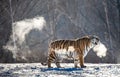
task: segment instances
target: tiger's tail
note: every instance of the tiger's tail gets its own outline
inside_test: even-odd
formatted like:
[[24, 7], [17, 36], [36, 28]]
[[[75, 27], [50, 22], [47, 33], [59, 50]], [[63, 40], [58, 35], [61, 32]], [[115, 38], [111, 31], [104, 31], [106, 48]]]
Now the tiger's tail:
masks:
[[43, 63], [42, 61], [41, 65], [46, 66], [49, 64], [47, 62]]

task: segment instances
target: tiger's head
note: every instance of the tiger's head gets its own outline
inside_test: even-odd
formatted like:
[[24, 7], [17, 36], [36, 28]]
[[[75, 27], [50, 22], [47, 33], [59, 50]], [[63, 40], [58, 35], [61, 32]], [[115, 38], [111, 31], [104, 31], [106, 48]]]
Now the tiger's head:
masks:
[[100, 40], [98, 36], [92, 35], [93, 36], [89, 36], [90, 40], [92, 46], [95, 47], [95, 46], [100, 44]]
[[99, 37], [94, 35], [92, 36], [90, 36], [91, 43], [93, 50], [97, 55], [97, 56], [101, 58], [106, 56], [107, 51], [107, 47], [101, 42], [100, 41]]

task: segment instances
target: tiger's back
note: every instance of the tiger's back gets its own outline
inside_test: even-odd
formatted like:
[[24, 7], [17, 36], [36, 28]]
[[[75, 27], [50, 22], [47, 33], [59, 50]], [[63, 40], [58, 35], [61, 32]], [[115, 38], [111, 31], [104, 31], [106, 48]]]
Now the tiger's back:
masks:
[[[51, 45], [50, 43], [49, 48], [54, 50], [57, 49], [66, 49], [67, 52], [70, 46], [71, 47], [72, 47], [76, 50], [80, 50], [80, 52], [84, 52], [83, 51], [85, 48], [85, 46], [89, 46], [90, 45], [90, 41], [89, 38], [84, 38], [86, 37], [78, 39], [72, 40], [58, 40], [51, 42]], [[61, 50], [61, 52], [62, 52], [62, 51]]]
[[68, 49], [68, 46], [75, 46], [75, 41], [73, 40], [55, 40], [57, 41], [53, 41], [50, 45], [50, 48], [55, 49]]

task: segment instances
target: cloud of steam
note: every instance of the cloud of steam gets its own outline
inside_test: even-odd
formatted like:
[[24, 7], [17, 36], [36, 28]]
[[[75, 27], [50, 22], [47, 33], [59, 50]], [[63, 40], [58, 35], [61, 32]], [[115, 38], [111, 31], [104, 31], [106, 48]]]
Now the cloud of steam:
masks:
[[[17, 21], [12, 24], [13, 29], [14, 28], [13, 32], [15, 36], [15, 38], [11, 37], [11, 41], [10, 39], [6, 46], [4, 46], [4, 48], [9, 50], [12, 51], [14, 59], [15, 58], [16, 58], [18, 50], [21, 50], [16, 46], [15, 46], [11, 43], [15, 42], [13, 41], [14, 39], [16, 44], [16, 40], [18, 44], [19, 42], [19, 45], [23, 45], [24, 40], [25, 42], [25, 37], [28, 33], [29, 35], [29, 32], [33, 29], [39, 30], [39, 31], [43, 29], [43, 28], [46, 24], [46, 22], [44, 18], [45, 17], [37, 16], [37, 17], [29, 19], [25, 19], [20, 21]], [[27, 49], [27, 46], [25, 47], [27, 51], [30, 51], [28, 47]], [[23, 55], [22, 58], [25, 58]], [[13, 34], [10, 35], [13, 36]]]
[[21, 44], [25, 39], [25, 35], [29, 33], [32, 29], [35, 29], [42, 30], [46, 23], [45, 19], [42, 17], [36, 17], [31, 19], [27, 19], [20, 21], [14, 22], [13, 25], [15, 30], [15, 34], [18, 38]]
[[106, 46], [104, 44], [100, 43], [98, 44], [100, 45], [96, 45], [93, 49], [95, 53], [96, 51], [97, 56], [99, 56], [101, 58], [106, 56], [107, 50]]

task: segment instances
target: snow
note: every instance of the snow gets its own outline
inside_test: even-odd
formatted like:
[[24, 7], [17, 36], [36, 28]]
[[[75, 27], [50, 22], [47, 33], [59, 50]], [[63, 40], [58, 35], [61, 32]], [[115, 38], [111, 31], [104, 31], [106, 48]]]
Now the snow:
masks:
[[53, 64], [51, 64], [55, 67], [53, 68], [47, 68], [47, 66], [43, 66], [39, 63], [22, 63], [16, 64], [12, 63], [14, 64], [0, 64], [0, 77], [120, 77], [120, 64], [92, 64], [88, 63], [84, 64], [88, 67], [86, 68], [74, 68], [73, 65], [74, 67], [73, 63], [61, 63], [61, 66], [65, 67], [63, 68], [55, 68], [57, 67]]

